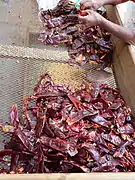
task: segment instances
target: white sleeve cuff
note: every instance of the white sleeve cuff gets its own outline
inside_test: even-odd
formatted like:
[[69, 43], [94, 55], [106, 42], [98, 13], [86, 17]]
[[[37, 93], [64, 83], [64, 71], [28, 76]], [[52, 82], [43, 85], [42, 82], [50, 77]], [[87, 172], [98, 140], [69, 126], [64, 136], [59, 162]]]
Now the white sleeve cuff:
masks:
[[37, 0], [37, 2], [40, 10], [41, 9], [45, 10], [49, 9], [53, 9], [57, 4], [59, 0], [47, 0], [49, 1], [43, 0]]

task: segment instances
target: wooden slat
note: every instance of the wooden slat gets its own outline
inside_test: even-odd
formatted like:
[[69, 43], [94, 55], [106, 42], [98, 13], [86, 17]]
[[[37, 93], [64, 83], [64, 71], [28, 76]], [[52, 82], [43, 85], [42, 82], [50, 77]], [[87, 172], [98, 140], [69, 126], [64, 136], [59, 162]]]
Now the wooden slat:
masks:
[[135, 173], [93, 173], [95, 174], [92, 173], [88, 174], [42, 174], [22, 175], [0, 175], [0, 180], [135, 180]]
[[[128, 105], [131, 107], [132, 113], [134, 116], [135, 118], [135, 46], [129, 45], [128, 45], [121, 40], [116, 37], [113, 36], [113, 40], [116, 48], [115, 48], [113, 61], [114, 73], [117, 85], [120, 90], [121, 94]], [[118, 24], [123, 25], [119, 15], [118, 8], [116, 7], [110, 6], [106, 6], [108, 10], [108, 15], [111, 21]]]
[[132, 109], [132, 113], [134, 116], [135, 118], [135, 49], [131, 46], [125, 46], [122, 52], [119, 56], [119, 57], [114, 56], [114, 70], [117, 84], [120, 90], [121, 94], [126, 102], [131, 108]]

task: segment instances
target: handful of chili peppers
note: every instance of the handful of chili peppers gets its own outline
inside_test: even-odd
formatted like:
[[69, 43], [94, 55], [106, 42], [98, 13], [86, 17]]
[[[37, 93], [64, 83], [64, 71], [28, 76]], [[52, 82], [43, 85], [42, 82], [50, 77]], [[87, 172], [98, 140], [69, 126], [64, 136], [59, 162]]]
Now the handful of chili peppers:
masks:
[[[110, 39], [110, 34], [106, 31], [98, 26], [94, 27], [91, 27], [86, 29], [86, 25], [79, 24], [78, 15], [78, 14], [85, 15], [73, 5], [75, 4], [70, 2], [69, 0], [60, 0], [57, 6], [57, 7], [52, 10], [41, 11], [40, 14], [40, 18], [42, 22], [44, 31], [40, 34], [39, 40], [46, 45], [48, 45], [47, 44], [56, 46], [60, 44], [65, 44], [68, 50], [69, 58], [69, 62], [72, 64], [77, 63], [75, 64], [83, 65], [88, 62], [91, 61], [101, 64], [101, 68], [105, 69], [104, 68], [111, 65], [112, 56], [113, 52], [113, 47], [112, 43]], [[99, 13], [107, 19], [107, 15], [105, 11], [98, 10], [98, 14]], [[84, 57], [78, 63], [78, 58], [81, 54]]]
[[135, 124], [131, 114], [130, 109], [126, 106], [124, 101], [120, 95], [118, 90], [110, 88], [106, 85], [101, 85], [97, 97], [94, 96], [94, 87], [90, 84], [83, 85], [78, 91], [74, 92], [70, 87], [66, 87], [54, 84], [51, 78], [48, 74], [41, 76], [41, 78], [39, 82], [34, 89], [34, 94], [24, 99], [22, 113], [22, 117], [19, 117], [18, 112], [17, 105], [13, 105], [10, 114], [10, 125], [0, 124], [0, 127], [6, 132], [12, 136], [9, 142], [5, 143], [5, 149], [0, 152], [0, 164], [4, 163], [6, 166], [0, 166], [0, 173], [55, 173], [59, 172], [63, 173], [86, 172], [84, 173], [93, 172], [128, 172], [135, 171]]

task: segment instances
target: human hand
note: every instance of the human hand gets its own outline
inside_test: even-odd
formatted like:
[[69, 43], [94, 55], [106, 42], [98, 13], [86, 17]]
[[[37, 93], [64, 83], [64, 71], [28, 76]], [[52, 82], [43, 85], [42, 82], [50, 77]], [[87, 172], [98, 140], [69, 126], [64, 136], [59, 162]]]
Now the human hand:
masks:
[[80, 23], [87, 25], [85, 26], [88, 27], [95, 26], [99, 25], [100, 19], [102, 18], [100, 14], [92, 10], [83, 10], [85, 11], [81, 11], [81, 13], [78, 18], [79, 18]]
[[96, 10], [100, 8], [103, 4], [102, 1], [104, 0], [81, 0], [80, 5], [81, 10], [89, 9], [94, 10]]

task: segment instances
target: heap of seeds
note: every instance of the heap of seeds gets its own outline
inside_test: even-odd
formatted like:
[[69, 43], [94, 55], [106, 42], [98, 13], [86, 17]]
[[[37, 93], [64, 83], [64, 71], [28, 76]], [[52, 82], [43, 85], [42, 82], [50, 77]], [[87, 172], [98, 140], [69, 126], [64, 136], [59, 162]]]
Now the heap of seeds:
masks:
[[74, 90], [78, 89], [83, 83], [86, 75], [85, 74], [85, 70], [84, 70], [81, 68], [77, 66], [70, 66], [69, 64], [57, 63], [50, 63], [50, 66], [47, 68], [48, 72], [52, 78], [54, 82], [54, 83], [59, 84], [64, 84], [66, 86], [72, 85]]

